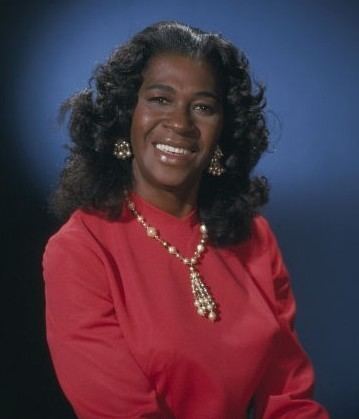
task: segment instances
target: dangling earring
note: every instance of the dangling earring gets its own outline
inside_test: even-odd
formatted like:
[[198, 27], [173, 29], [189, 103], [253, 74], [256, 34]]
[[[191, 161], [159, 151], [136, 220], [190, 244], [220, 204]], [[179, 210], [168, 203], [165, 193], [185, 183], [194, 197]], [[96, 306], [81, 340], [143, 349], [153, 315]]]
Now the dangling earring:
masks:
[[127, 139], [121, 138], [115, 142], [114, 147], [113, 154], [117, 159], [124, 160], [129, 159], [132, 157], [132, 153], [131, 149], [130, 144]]
[[220, 176], [225, 172], [225, 168], [223, 166], [221, 161], [220, 161], [223, 156], [223, 153], [218, 145], [217, 145], [209, 164], [208, 171], [208, 173], [214, 176]]

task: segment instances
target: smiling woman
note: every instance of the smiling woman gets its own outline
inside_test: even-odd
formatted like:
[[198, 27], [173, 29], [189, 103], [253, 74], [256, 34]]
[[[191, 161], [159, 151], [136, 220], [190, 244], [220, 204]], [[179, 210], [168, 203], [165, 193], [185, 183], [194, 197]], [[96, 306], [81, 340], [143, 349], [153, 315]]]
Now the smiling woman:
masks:
[[244, 419], [251, 408], [256, 419], [312, 418], [323, 419], [328, 417], [325, 409], [312, 400], [313, 372], [310, 362], [298, 341], [294, 329], [295, 305], [286, 269], [274, 236], [258, 209], [268, 199], [266, 179], [252, 177], [251, 172], [267, 145], [267, 132], [263, 111], [263, 87], [253, 88], [245, 56], [221, 36], [174, 22], [162, 22], [146, 28], [117, 50], [94, 74], [95, 86], [72, 97], [62, 108], [71, 112], [70, 129], [73, 145], [54, 200], [56, 212], [69, 220], [49, 241], [44, 256], [48, 342], [59, 381], [79, 418], [199, 418]]
[[[177, 216], [183, 216], [196, 205], [200, 180], [221, 135], [223, 119], [222, 95], [214, 71], [208, 63], [199, 59], [195, 60], [185, 56], [169, 54], [160, 54], [151, 59], [143, 73], [143, 80], [138, 96], [138, 101], [133, 113], [131, 131], [131, 139], [134, 155], [133, 165], [134, 183], [134, 190], [147, 200]], [[179, 204], [168, 200], [168, 193], [163, 194], [163, 190], [174, 192], [176, 196], [182, 195]]]

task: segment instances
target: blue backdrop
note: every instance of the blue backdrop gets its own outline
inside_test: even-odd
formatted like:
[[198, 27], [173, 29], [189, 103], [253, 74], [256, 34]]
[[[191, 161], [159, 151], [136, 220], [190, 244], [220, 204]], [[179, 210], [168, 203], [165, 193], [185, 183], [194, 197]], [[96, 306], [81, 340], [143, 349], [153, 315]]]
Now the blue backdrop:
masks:
[[209, 30], [221, 32], [245, 51], [250, 59], [253, 76], [267, 85], [268, 118], [271, 129], [272, 144], [256, 171], [267, 176], [272, 186], [271, 200], [266, 212], [278, 237], [291, 273], [298, 304], [297, 327], [303, 343], [314, 363], [317, 375], [317, 398], [328, 407], [334, 419], [359, 419], [359, 383], [358, 282], [359, 224], [356, 219], [359, 208], [358, 80], [359, 64], [359, 2], [319, 0], [289, 1], [281, 0], [263, 1], [253, 0], [221, 2], [206, 0], [176, 2], [171, 0], [131, 1], [91, 1], [17, 2], [6, 2], [12, 22], [5, 22], [7, 42], [2, 56], [11, 56], [11, 67], [6, 67], [6, 83], [2, 78], [5, 106], [1, 117], [10, 137], [7, 174], [25, 177], [33, 197], [43, 202], [54, 185], [65, 156], [66, 130], [59, 127], [56, 121], [59, 104], [72, 93], [85, 87], [92, 69], [106, 58], [116, 45], [125, 41], [136, 31], [157, 20], [175, 19]]

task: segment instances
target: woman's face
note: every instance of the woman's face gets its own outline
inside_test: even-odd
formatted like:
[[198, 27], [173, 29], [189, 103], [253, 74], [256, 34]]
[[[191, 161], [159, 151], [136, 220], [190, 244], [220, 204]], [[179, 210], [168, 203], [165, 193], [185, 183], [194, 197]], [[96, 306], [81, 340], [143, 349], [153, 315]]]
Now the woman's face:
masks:
[[150, 196], [151, 192], [156, 193], [160, 189], [171, 190], [181, 192], [197, 192], [202, 173], [207, 168], [209, 160], [222, 131], [223, 117], [222, 97], [219, 85], [214, 72], [207, 62], [173, 54], [156, 55], [150, 60], [143, 74], [143, 81], [138, 94], [138, 100], [132, 116], [131, 135], [131, 140], [134, 156], [133, 164], [134, 190], [145, 196]]

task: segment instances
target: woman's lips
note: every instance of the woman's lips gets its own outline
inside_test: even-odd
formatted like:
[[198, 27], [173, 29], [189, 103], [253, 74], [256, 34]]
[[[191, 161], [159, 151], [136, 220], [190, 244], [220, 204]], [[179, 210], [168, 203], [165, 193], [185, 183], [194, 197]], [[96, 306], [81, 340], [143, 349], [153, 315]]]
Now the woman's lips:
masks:
[[194, 151], [187, 147], [176, 146], [162, 143], [157, 143], [153, 145], [155, 149], [158, 153], [161, 163], [166, 163], [171, 165], [184, 164], [188, 163], [192, 158], [194, 154]]
[[167, 153], [173, 155], [186, 155], [192, 152], [189, 149], [181, 147], [178, 147], [166, 144], [159, 143], [155, 145], [156, 148], [162, 152]]

